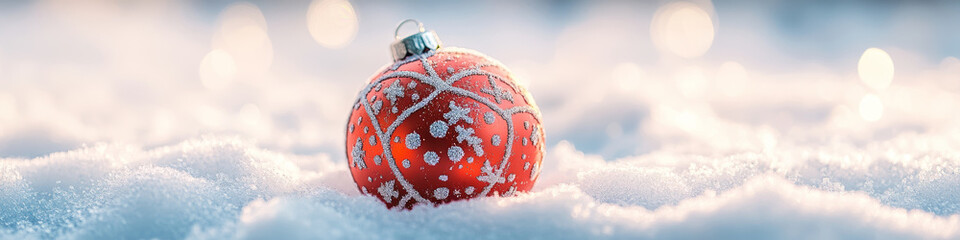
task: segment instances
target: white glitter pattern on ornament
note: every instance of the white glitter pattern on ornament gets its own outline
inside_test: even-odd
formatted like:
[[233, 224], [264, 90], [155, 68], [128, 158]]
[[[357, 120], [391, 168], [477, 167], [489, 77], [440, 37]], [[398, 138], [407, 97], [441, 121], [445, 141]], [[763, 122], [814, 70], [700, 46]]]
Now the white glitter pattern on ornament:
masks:
[[398, 98], [404, 96], [404, 91], [403, 86], [400, 85], [400, 81], [399, 80], [395, 80], [389, 87], [384, 90], [385, 97], [392, 103], [390, 104], [395, 105]]
[[429, 151], [425, 153], [423, 157], [424, 161], [425, 162], [430, 165], [433, 166], [439, 163], [439, 157], [435, 152]]
[[461, 143], [465, 141], [472, 147], [478, 156], [484, 156], [484, 151], [481, 144], [483, 140], [474, 135], [475, 130], [472, 128], [464, 128], [460, 126], [456, 126], [455, 129], [458, 135], [457, 134], [456, 140]]
[[456, 105], [454, 101], [449, 101], [449, 108], [451, 109], [442, 116], [447, 120], [449, 125], [455, 125], [458, 121], [462, 120], [469, 124], [473, 124], [473, 119], [467, 116], [471, 109], [464, 107], [460, 107]]
[[488, 75], [488, 80], [490, 87], [480, 89], [481, 92], [488, 94], [494, 97], [497, 104], [500, 104], [502, 99], [508, 101], [512, 103], [514, 102], [512, 94], [501, 88], [497, 85], [494, 78]]
[[436, 121], [430, 125], [430, 130], [431, 136], [435, 137], [436, 138], [441, 138], [445, 136], [447, 131], [448, 131], [448, 126], [442, 121], [437, 120], [439, 121]]
[[488, 124], [493, 124], [495, 121], [495, 117], [493, 113], [494, 112], [487, 112], [485, 113], [484, 114], [484, 122]]
[[381, 100], [380, 101], [379, 99], [374, 102], [373, 107], [374, 115], [378, 115], [381, 109], [383, 104]]
[[399, 197], [399, 192], [395, 190], [395, 180], [391, 180], [381, 184], [381, 186], [377, 189], [378, 193], [382, 196], [385, 201], [389, 203], [392, 202], [393, 198], [395, 198]]
[[421, 140], [420, 135], [415, 132], [411, 132], [413, 133], [408, 134], [405, 139], [405, 144], [407, 148], [411, 150], [416, 149], [421, 145]]
[[463, 149], [458, 146], [451, 146], [447, 151], [449, 159], [453, 162], [455, 163], [460, 161], [465, 154], [463, 150]]
[[354, 167], [356, 167], [362, 170], [362, 169], [366, 168], [366, 165], [363, 159], [365, 157], [365, 153], [362, 149], [363, 145], [361, 138], [357, 138], [356, 143], [353, 147], [353, 149], [351, 152], [351, 156]]
[[539, 163], [534, 163], [533, 168], [531, 171], [530, 177], [530, 181], [531, 180], [535, 179], [539, 170]]
[[530, 138], [533, 144], [536, 145], [538, 144], [540, 135], [539, 132], [539, 128], [535, 126], [534, 125]]
[[486, 160], [481, 168], [482, 175], [477, 177], [477, 180], [493, 184], [498, 183], [504, 183], [506, 179], [499, 174], [500, 173], [495, 173], [493, 168], [490, 164], [489, 160]]
[[445, 199], [448, 197], [449, 193], [449, 189], [442, 187], [434, 190], [434, 197], [439, 200]]

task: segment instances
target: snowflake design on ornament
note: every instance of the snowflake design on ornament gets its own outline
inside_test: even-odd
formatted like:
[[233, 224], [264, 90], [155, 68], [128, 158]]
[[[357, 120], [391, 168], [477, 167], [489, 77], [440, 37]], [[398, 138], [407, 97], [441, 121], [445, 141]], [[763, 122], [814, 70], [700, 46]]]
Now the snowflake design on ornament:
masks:
[[361, 138], [357, 138], [356, 144], [355, 144], [351, 153], [351, 159], [352, 157], [354, 167], [356, 167], [360, 169], [362, 169], [366, 168], [366, 165], [363, 159], [365, 157], [365, 153], [363, 150], [363, 142]]
[[[496, 184], [509, 184], [497, 189], [507, 189], [502, 195], [512, 195], [517, 189], [516, 175], [503, 176], [510, 165], [510, 159], [517, 157], [512, 153], [515, 143], [520, 144], [517, 138], [522, 138], [525, 143], [528, 138], [536, 144], [540, 139], [541, 130], [534, 126], [532, 135], [520, 137], [514, 126], [513, 115], [523, 113], [530, 114], [536, 122], [540, 121], [539, 111], [530, 106], [515, 106], [504, 109], [499, 106], [504, 101], [515, 103], [513, 90], [525, 99], [527, 98], [512, 81], [482, 68], [487, 67], [504, 68], [498, 63], [486, 63], [458, 70], [446, 66], [443, 77], [434, 70], [434, 63], [428, 59], [438, 52], [433, 51], [420, 55], [415, 55], [396, 62], [361, 91], [354, 106], [363, 112], [356, 118], [357, 127], [363, 122], [362, 118], [367, 117], [372, 135], [367, 140], [370, 149], [364, 151], [364, 140], [358, 138], [349, 150], [352, 166], [360, 171], [367, 168], [364, 158], [375, 154], [379, 149], [382, 154], [376, 154], [376, 165], [385, 164], [394, 180], [382, 181], [376, 191], [388, 204], [399, 198], [398, 206], [406, 206], [410, 200], [418, 204], [430, 204], [434, 200], [447, 199], [465, 194], [469, 196], [488, 196]], [[474, 156], [483, 157], [488, 146], [501, 148], [504, 154], [495, 156], [499, 162], [495, 165], [488, 159], [479, 158], [483, 164], [476, 179], [486, 186], [461, 186], [457, 188], [439, 187], [425, 190], [416, 188], [402, 171], [413, 171], [411, 164], [418, 157], [395, 159], [391, 149], [400, 146], [406, 151], [423, 149], [423, 142], [433, 137], [437, 139], [446, 137], [451, 127], [453, 131], [455, 142], [468, 145], [475, 155], [471, 156], [460, 146], [451, 146], [440, 151], [425, 151], [421, 157], [425, 167], [438, 166], [442, 157], [450, 160], [451, 170], [458, 164], [473, 164]], [[402, 132], [402, 137], [393, 137], [399, 126], [410, 117], [430, 105], [441, 94], [449, 94], [475, 101], [474, 105], [447, 100], [447, 111], [442, 114], [443, 121], [429, 123], [429, 132]], [[478, 135], [476, 124], [495, 124], [505, 124], [506, 131], [486, 136], [486, 141]], [[454, 86], [458, 81], [473, 76], [486, 76], [486, 83], [473, 90], [465, 88], [470, 86]], [[426, 73], [399, 70], [400, 66], [419, 60]], [[530, 172], [531, 182], [539, 173], [539, 166], [526, 161], [522, 170]], [[439, 50], [448, 54], [470, 54], [482, 56], [478, 53], [451, 48]], [[481, 106], [489, 109], [482, 109], [479, 122], [472, 118], [471, 111]], [[427, 93], [415, 91], [422, 83], [433, 88]], [[452, 178], [445, 174], [438, 177], [442, 183]], [[390, 113], [381, 114], [385, 104], [389, 104]], [[383, 97], [369, 96], [371, 92], [381, 93]], [[350, 132], [355, 128], [352, 121], [348, 121]], [[397, 105], [402, 101], [412, 101], [412, 104]], [[436, 61], [452, 61], [450, 56]], [[403, 143], [390, 144], [389, 139]], [[400, 79], [410, 79], [405, 85]], [[524, 123], [524, 128], [529, 130], [529, 123]], [[369, 132], [364, 125], [364, 133]], [[391, 176], [379, 176], [383, 179]]]
[[512, 94], [501, 88], [495, 83], [494, 77], [488, 76], [488, 80], [491, 87], [479, 89], [482, 92], [488, 94], [494, 97], [495, 101], [500, 105], [502, 99], [506, 100], [512, 103], [514, 102]]

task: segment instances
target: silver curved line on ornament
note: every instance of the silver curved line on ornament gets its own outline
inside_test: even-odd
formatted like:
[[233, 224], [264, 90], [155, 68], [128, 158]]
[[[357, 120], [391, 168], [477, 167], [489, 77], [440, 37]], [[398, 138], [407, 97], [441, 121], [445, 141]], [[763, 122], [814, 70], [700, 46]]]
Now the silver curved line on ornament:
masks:
[[[503, 172], [509, 165], [509, 158], [512, 154], [512, 147], [515, 137], [515, 132], [511, 115], [522, 112], [531, 114], [536, 121], [540, 122], [540, 118], [532, 108], [525, 106], [519, 106], [504, 110], [489, 100], [477, 94], [464, 89], [452, 86], [453, 83], [465, 77], [473, 75], [483, 75], [493, 77], [510, 86], [516, 91], [518, 91], [514, 85], [500, 76], [480, 69], [481, 67], [492, 66], [504, 69], [502, 65], [494, 64], [482, 64], [475, 66], [471, 69], [460, 71], [444, 81], [438, 75], [427, 58], [433, 55], [432, 50], [430, 54], [419, 55], [414, 58], [409, 58], [395, 64], [391, 69], [396, 70], [400, 65], [414, 61], [419, 59], [429, 76], [415, 72], [407, 71], [391, 72], [380, 77], [362, 90], [357, 101], [363, 105], [366, 113], [370, 117], [376, 133], [382, 142], [388, 142], [389, 137], [402, 122], [414, 112], [424, 107], [439, 94], [443, 92], [449, 92], [481, 102], [496, 112], [507, 123], [508, 133], [504, 156], [499, 167], [495, 172], [496, 178], [502, 178]], [[366, 97], [372, 87], [377, 85], [388, 79], [397, 77], [405, 77], [421, 81], [436, 88], [431, 94], [416, 104], [403, 111], [391, 125], [384, 132], [379, 125], [379, 122], [373, 112]], [[396, 160], [392, 156], [389, 144], [380, 144], [384, 155], [392, 172], [407, 193], [397, 205], [403, 206], [412, 198], [419, 202], [429, 203], [429, 201], [422, 197], [403, 176], [396, 164]], [[497, 181], [491, 181], [478, 196], [486, 196]]]
[[[370, 106], [369, 101], [366, 96], [368, 95], [372, 87], [380, 83], [385, 80], [396, 77], [407, 77], [417, 79], [426, 79], [427, 77], [418, 73], [406, 71], [402, 71], [385, 74], [363, 89], [359, 95], [360, 99], [357, 100], [363, 105], [365, 111], [370, 118], [371, 123], [374, 127], [375, 132], [381, 140], [382, 155], [386, 158], [388, 165], [398, 181], [407, 193], [401, 200], [401, 203], [406, 204], [405, 200], [409, 200], [408, 196], [412, 196], [416, 201], [424, 203], [429, 203], [429, 201], [422, 197], [403, 176], [400, 172], [391, 153], [389, 141], [389, 136], [383, 131], [379, 125], [379, 120], [373, 112]], [[403, 119], [398, 118], [395, 122], [403, 121]]]

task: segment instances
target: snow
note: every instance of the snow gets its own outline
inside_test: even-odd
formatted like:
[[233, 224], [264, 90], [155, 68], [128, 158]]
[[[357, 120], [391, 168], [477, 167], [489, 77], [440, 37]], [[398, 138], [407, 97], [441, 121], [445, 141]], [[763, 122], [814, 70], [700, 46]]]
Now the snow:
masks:
[[[0, 160], [0, 226], [2, 238], [122, 238], [253, 239], [269, 236], [273, 238], [308, 239], [319, 237], [339, 239], [466, 238], [598, 238], [728, 238], [806, 239], [817, 238], [943, 239], [960, 237], [960, 154], [954, 150], [932, 146], [920, 148], [917, 143], [941, 139], [917, 136], [901, 137], [864, 147], [797, 148], [767, 153], [739, 153], [712, 157], [664, 152], [610, 161], [580, 152], [567, 141], [552, 147], [535, 191], [510, 197], [491, 197], [433, 207], [421, 206], [409, 211], [388, 210], [374, 198], [357, 194], [343, 163], [324, 155], [296, 156], [263, 150], [236, 138], [204, 137], [150, 150], [132, 146], [100, 144], [38, 158]], [[446, 192], [438, 189], [434, 194], [441, 199]]]

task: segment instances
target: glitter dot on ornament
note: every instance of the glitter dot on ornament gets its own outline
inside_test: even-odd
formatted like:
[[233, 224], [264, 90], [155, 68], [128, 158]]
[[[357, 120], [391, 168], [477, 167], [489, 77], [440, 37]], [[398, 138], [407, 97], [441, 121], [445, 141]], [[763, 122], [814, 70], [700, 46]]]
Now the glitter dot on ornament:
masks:
[[408, 37], [398, 38], [392, 46], [394, 61], [373, 77], [359, 93], [351, 110], [346, 135], [346, 150], [350, 172], [361, 193], [378, 198], [389, 208], [397, 207], [408, 209], [418, 205], [432, 205], [485, 196], [512, 196], [516, 192], [530, 191], [536, 181], [544, 154], [544, 132], [538, 107], [525, 88], [515, 82], [509, 70], [499, 62], [476, 51], [442, 46], [434, 31], [426, 31], [419, 24], [420, 31]]

